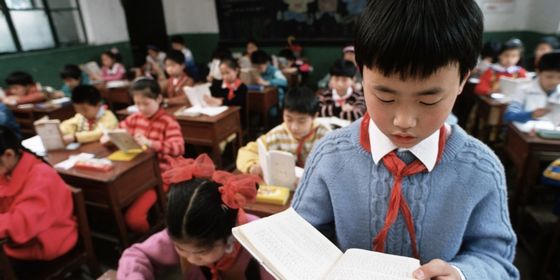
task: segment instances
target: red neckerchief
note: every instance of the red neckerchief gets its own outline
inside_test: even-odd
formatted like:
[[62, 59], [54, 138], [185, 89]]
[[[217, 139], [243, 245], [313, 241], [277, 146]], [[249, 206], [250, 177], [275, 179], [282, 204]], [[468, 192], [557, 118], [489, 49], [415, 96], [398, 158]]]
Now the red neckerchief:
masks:
[[228, 83], [224, 81], [223, 84], [228, 90], [227, 99], [227, 100], [231, 100], [235, 98], [235, 90], [240, 86], [242, 82], [240, 79], [236, 79], [233, 83]]
[[167, 97], [169, 98], [173, 97], [179, 92], [181, 92], [183, 85], [186, 81], [188, 77], [184, 74], [181, 74], [178, 79], [176, 84], [174, 85], [172, 80], [176, 78], [170, 78], [168, 79], [167, 90]]
[[296, 164], [299, 167], [303, 168], [305, 163], [303, 160], [303, 150], [305, 142], [311, 138], [316, 132], [318, 129], [318, 127], [317, 127], [313, 129], [306, 135], [299, 140], [298, 139], [298, 144], [296, 152], [297, 157]]
[[[233, 248], [231, 252], [226, 254], [219, 260], [213, 265], [209, 267], [212, 275], [212, 280], [217, 280], [221, 279], [219, 272], [222, 271], [226, 271], [230, 269], [236, 262], [242, 249], [240, 244], [238, 241], [234, 241]], [[245, 224], [249, 221], [243, 209], [238, 208], [237, 226]]]
[[[419, 258], [419, 252], [418, 252], [414, 225], [413, 218], [405, 198], [402, 193], [401, 184], [404, 177], [427, 171], [427, 168], [423, 165], [421, 161], [417, 159], [407, 166], [396, 154], [394, 150], [383, 157], [383, 162], [385, 166], [393, 175], [394, 181], [391, 193], [384, 225], [372, 242], [373, 249], [380, 252], [384, 252], [385, 248], [385, 242], [390, 228], [396, 220], [400, 209], [405, 220], [411, 241], [412, 252], [415, 258]], [[367, 111], [361, 123], [360, 134], [360, 143], [365, 150], [371, 152], [369, 133], [369, 125], [370, 117]], [[438, 154], [436, 163], [440, 161], [445, 146], [446, 136], [445, 126], [442, 126], [439, 131], [439, 137]]]

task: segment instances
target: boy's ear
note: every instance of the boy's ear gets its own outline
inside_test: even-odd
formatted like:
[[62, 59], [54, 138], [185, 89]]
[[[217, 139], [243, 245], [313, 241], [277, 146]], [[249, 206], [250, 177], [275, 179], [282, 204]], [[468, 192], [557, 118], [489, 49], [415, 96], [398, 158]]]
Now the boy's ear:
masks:
[[457, 95], [461, 94], [463, 91], [464, 87], [468, 81], [470, 76], [471, 76], [472, 70], [469, 70], [465, 75], [462, 80], [462, 81], [460, 85], [459, 91]]
[[156, 102], [159, 104], [161, 104], [163, 100], [163, 98], [162, 94], [159, 94], [156, 99]]

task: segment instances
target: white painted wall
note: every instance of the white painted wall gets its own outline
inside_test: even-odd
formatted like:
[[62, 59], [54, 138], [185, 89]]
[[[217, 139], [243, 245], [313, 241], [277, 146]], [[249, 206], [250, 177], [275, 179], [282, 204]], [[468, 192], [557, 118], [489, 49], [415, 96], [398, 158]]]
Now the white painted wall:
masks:
[[490, 13], [485, 8], [487, 3], [495, 3], [495, 0], [476, 0], [483, 11], [485, 19], [484, 21], [485, 27], [485, 31], [532, 31], [544, 33], [552, 33], [557, 32], [560, 21], [560, 1], [556, 0], [513, 0], [513, 10], [505, 12], [496, 12]]
[[532, 0], [533, 4], [531, 12], [529, 16], [527, 28], [530, 30], [545, 33], [556, 33], [559, 31], [560, 15], [560, 1], [556, 0]]
[[167, 32], [169, 34], [194, 33], [219, 33], [218, 22], [214, 0], [162, 0], [164, 10]]
[[128, 41], [129, 37], [127, 29], [125, 16], [123, 8], [119, 0], [80, 0], [80, 5], [89, 43], [95, 45], [119, 42]]

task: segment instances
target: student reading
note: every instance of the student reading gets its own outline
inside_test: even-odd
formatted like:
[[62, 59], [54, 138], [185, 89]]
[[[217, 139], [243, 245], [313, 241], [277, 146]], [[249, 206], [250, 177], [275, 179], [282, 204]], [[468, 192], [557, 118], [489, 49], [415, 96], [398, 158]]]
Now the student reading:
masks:
[[357, 23], [355, 42], [357, 63], [362, 71], [367, 112], [364, 117], [347, 127], [328, 134], [314, 149], [308, 160], [304, 174], [296, 191], [292, 205], [297, 212], [326, 235], [336, 239], [341, 250], [352, 248], [372, 249], [392, 254], [418, 257], [423, 265], [412, 276], [417, 279], [519, 279], [519, 273], [512, 263], [515, 251], [516, 237], [510, 223], [503, 166], [489, 148], [469, 135], [457, 125], [450, 126], [444, 124], [471, 71], [475, 67], [482, 44], [483, 19], [481, 10], [473, 0], [428, 1], [424, 0], [371, 0]]

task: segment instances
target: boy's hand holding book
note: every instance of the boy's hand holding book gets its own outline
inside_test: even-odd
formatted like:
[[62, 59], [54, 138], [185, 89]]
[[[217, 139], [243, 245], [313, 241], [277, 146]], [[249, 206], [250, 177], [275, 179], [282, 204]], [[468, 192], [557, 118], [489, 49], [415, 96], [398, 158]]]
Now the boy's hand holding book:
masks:
[[152, 141], [145, 137], [144, 135], [140, 134], [136, 134], [134, 137], [134, 138], [139, 145], [142, 146], [151, 147]]
[[448, 263], [440, 259], [434, 259], [429, 262], [423, 265], [415, 271], [414, 271], [413, 275], [416, 279], [420, 280], [435, 279], [458, 280], [462, 279], [457, 269], [452, 266]]

